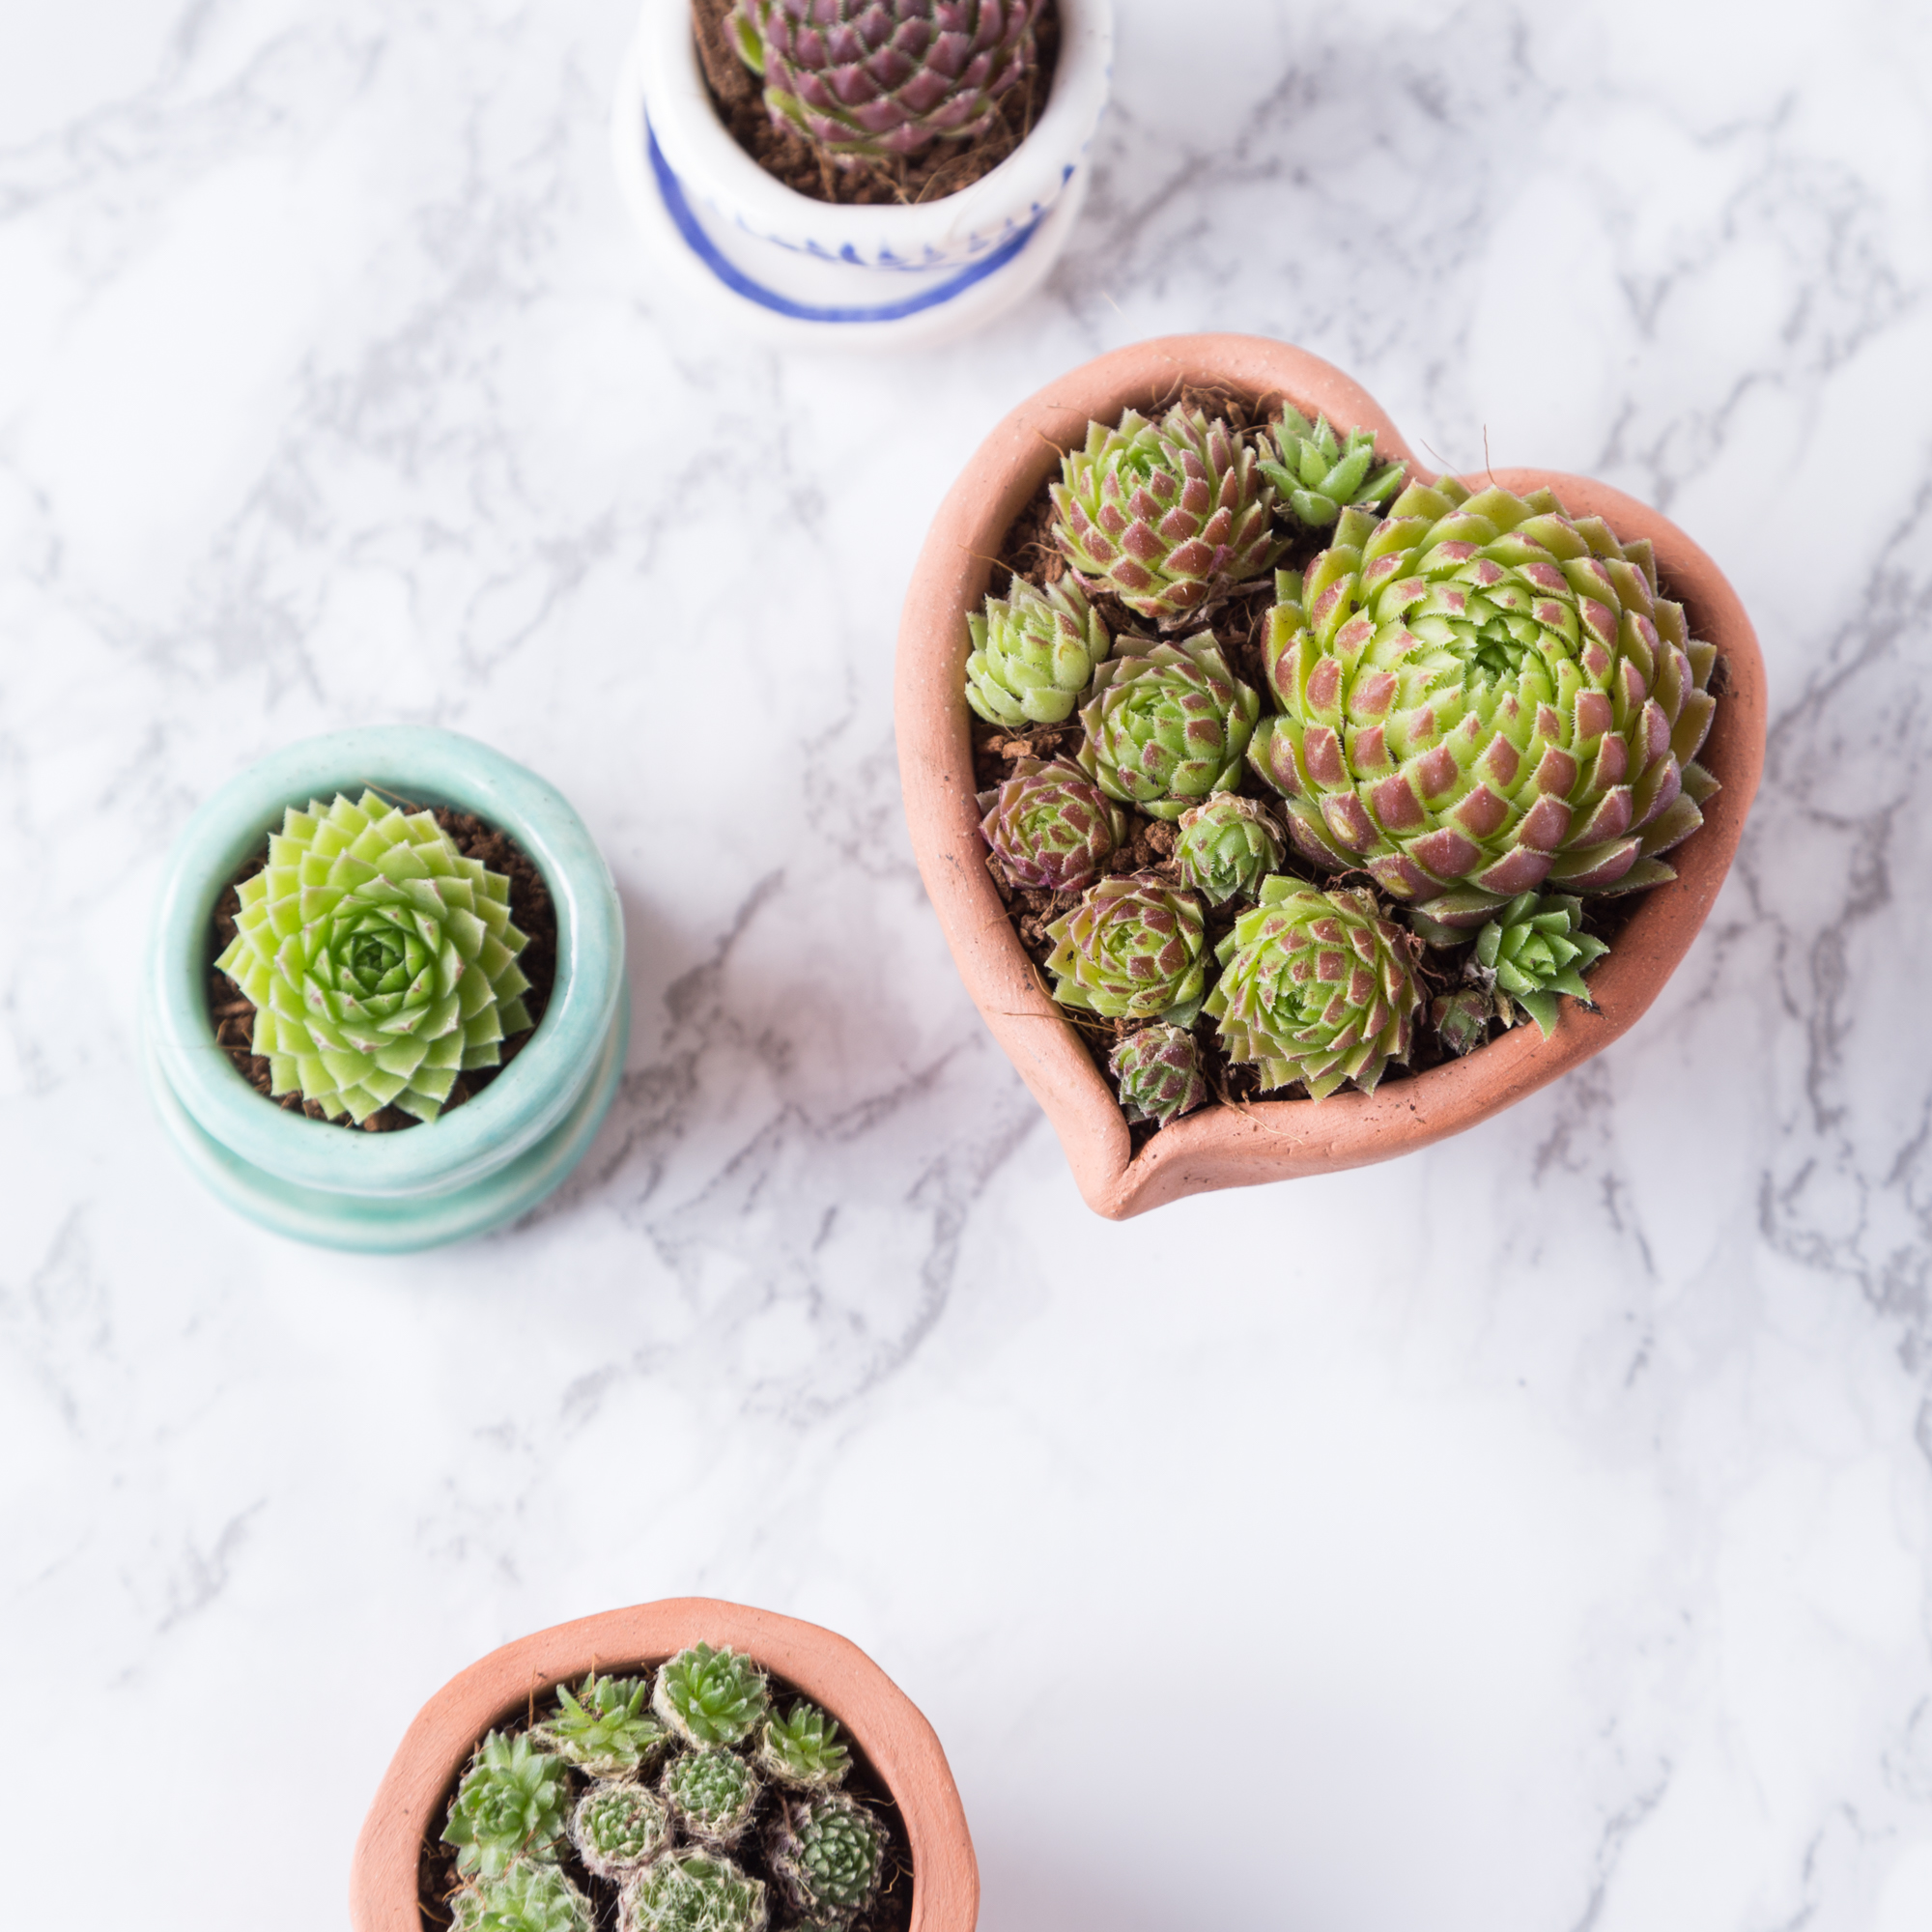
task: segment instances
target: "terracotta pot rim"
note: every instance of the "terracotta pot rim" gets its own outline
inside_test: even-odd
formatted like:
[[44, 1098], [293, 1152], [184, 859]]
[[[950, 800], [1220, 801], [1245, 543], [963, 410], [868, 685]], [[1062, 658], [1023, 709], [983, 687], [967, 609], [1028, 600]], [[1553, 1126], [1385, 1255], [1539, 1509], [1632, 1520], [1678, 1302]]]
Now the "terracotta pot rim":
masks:
[[603, 1612], [552, 1627], [499, 1647], [451, 1678], [419, 1711], [396, 1750], [358, 1835], [350, 1879], [351, 1922], [355, 1932], [421, 1932], [416, 1884], [420, 1847], [454, 1776], [485, 1732], [555, 1685], [580, 1679], [590, 1669], [663, 1659], [706, 1640], [744, 1651], [828, 1710], [859, 1744], [898, 1805], [915, 1866], [910, 1932], [974, 1932], [980, 1881], [963, 1807], [939, 1740], [920, 1712], [875, 1662], [848, 1639], [813, 1624], [725, 1601], [692, 1597], [658, 1601]]
[[1264, 404], [1284, 398], [1343, 425], [1373, 427], [1382, 453], [1406, 459], [1417, 478], [1435, 480], [1373, 397], [1345, 374], [1304, 351], [1262, 337], [1206, 333], [1154, 339], [1106, 354], [1051, 384], [1009, 412], [981, 444], [939, 508], [915, 569], [900, 622], [895, 709], [903, 791], [915, 856], [968, 992], [1053, 1122], [1087, 1204], [1109, 1218], [1123, 1218], [1195, 1192], [1337, 1171], [1418, 1150], [1503, 1110], [1599, 1052], [1642, 1017], [1702, 926], [1735, 853], [1763, 765], [1767, 702], [1763, 660], [1743, 604], [1712, 559], [1662, 513], [1594, 479], [1532, 468], [1492, 469], [1464, 479], [1473, 487], [1551, 488], [1573, 515], [1600, 514], [1624, 540], [1650, 537], [1668, 591], [1686, 605], [1693, 635], [1717, 644], [1728, 680], [1701, 760], [1721, 781], [1700, 831], [1669, 856], [1679, 878], [1648, 893], [1591, 979], [1597, 1013], [1566, 1000], [1551, 1038], [1521, 1026], [1469, 1057], [1383, 1084], [1375, 1094], [1208, 1107], [1159, 1131], [1136, 1156], [1120, 1108], [1076, 1033], [1040, 984], [984, 869], [963, 676], [967, 611], [979, 609], [1006, 530], [1090, 419], [1115, 420], [1126, 407], [1150, 408], [1188, 386], [1223, 385]]

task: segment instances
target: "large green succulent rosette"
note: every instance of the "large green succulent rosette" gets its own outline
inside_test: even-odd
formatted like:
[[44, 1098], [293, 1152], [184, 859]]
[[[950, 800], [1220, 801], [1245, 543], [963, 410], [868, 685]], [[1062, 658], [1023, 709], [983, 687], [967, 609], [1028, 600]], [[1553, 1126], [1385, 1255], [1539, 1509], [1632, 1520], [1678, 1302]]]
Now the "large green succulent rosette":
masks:
[[533, 1747], [526, 1734], [509, 1738], [492, 1731], [478, 1748], [453, 1798], [441, 1839], [458, 1847], [458, 1873], [495, 1880], [520, 1861], [551, 1858], [565, 1830], [570, 1788], [563, 1760]]
[[499, 1065], [501, 1039], [531, 1025], [522, 995], [529, 983], [515, 961], [527, 940], [509, 921], [509, 880], [462, 854], [427, 812], [409, 813], [367, 791], [286, 812], [282, 832], [270, 838], [267, 868], [240, 884], [236, 937], [215, 962], [256, 1006], [252, 1051], [269, 1059], [272, 1094], [298, 1092], [335, 1120], [346, 1112], [356, 1124], [390, 1103], [425, 1122], [437, 1119], [459, 1071]]
[[1324, 1099], [1348, 1080], [1371, 1094], [1391, 1060], [1406, 1060], [1421, 994], [1410, 961], [1411, 941], [1380, 914], [1371, 894], [1360, 891], [1324, 892], [1300, 880], [1278, 874], [1262, 883], [1259, 905], [1241, 916], [1216, 951], [1223, 971], [1205, 1003], [1231, 1061], [1257, 1065], [1270, 1090], [1300, 1082], [1314, 1100]]
[[1236, 783], [1260, 709], [1260, 696], [1235, 676], [1209, 632], [1179, 645], [1127, 640], [1141, 655], [1118, 655], [1095, 671], [1095, 695], [1081, 714], [1084, 735], [1077, 761], [1110, 796], [1132, 804], [1151, 816], [1171, 821], [1212, 793], [1229, 790]]
[[884, 1836], [879, 1825], [852, 1801], [833, 1793], [805, 1798], [785, 1807], [782, 1826], [773, 1846], [772, 1867], [795, 1905], [819, 1918], [844, 1919], [866, 1909], [877, 1892], [883, 1865]]
[[652, 1709], [680, 1738], [695, 1747], [737, 1745], [749, 1737], [767, 1713], [769, 1694], [765, 1674], [752, 1658], [727, 1646], [714, 1647], [701, 1642], [676, 1654], [660, 1669], [652, 1697]]
[[1258, 726], [1249, 762], [1287, 798], [1291, 832], [1303, 855], [1327, 866], [1365, 868], [1388, 895], [1414, 904], [1438, 923], [1473, 928], [1520, 894], [1545, 885], [1573, 895], [1635, 890], [1675, 876], [1662, 857], [1695, 830], [1717, 782], [1695, 760], [1713, 720], [1715, 646], [1690, 639], [1682, 607], [1661, 596], [1649, 542], [1621, 544], [1600, 518], [1570, 518], [1552, 492], [1470, 491], [1451, 479], [1406, 487], [1380, 523], [1359, 508], [1341, 512], [1334, 541], [1299, 579], [1283, 572], [1265, 643], [1267, 676], [1282, 712]]

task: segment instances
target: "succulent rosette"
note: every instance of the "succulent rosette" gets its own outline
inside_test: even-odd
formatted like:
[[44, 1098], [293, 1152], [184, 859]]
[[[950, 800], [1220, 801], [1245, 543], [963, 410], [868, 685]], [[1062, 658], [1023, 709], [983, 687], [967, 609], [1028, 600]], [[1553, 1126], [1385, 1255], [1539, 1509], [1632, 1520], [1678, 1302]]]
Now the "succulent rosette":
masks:
[[1252, 444], [1225, 420], [1179, 404], [1155, 423], [1129, 410], [1116, 429], [1092, 422], [1084, 447], [1063, 456], [1061, 482], [1051, 485], [1054, 543], [1090, 590], [1110, 592], [1134, 612], [1172, 630], [1269, 568], [1282, 548], [1272, 529], [1274, 489], [1261, 473]]
[[1219, 905], [1237, 895], [1254, 895], [1264, 877], [1280, 869], [1284, 855], [1283, 835], [1261, 802], [1232, 793], [1221, 793], [1181, 814], [1173, 858], [1183, 883], [1201, 892], [1210, 904]]
[[838, 1741], [839, 1725], [818, 1706], [800, 1699], [783, 1718], [773, 1715], [760, 1731], [756, 1756], [757, 1767], [776, 1781], [796, 1788], [824, 1789], [841, 1782], [851, 1766], [850, 1749]]
[[1151, 1121], [1161, 1127], [1206, 1102], [1209, 1093], [1200, 1067], [1198, 1046], [1191, 1033], [1178, 1026], [1155, 1024], [1138, 1029], [1122, 1039], [1109, 1055], [1108, 1067], [1118, 1083], [1122, 1107], [1129, 1124]]
[[1216, 951], [1222, 971], [1206, 1003], [1231, 1061], [1257, 1065], [1269, 1089], [1299, 1083], [1319, 1101], [1351, 1079], [1364, 1094], [1373, 1092], [1390, 1060], [1406, 1060], [1420, 993], [1409, 956], [1414, 942], [1380, 915], [1372, 894], [1362, 891], [1327, 892], [1279, 873], [1264, 882], [1257, 906], [1241, 916]]
[[614, 1880], [653, 1858], [668, 1844], [671, 1829], [668, 1809], [657, 1795], [638, 1783], [595, 1783], [579, 1802], [571, 1817], [570, 1835], [587, 1870], [597, 1876]]
[[1055, 978], [1054, 998], [1063, 1005], [1110, 1017], [1143, 1019], [1165, 1018], [1174, 1024], [1188, 1025], [1199, 1009], [1205, 984], [1206, 920], [1193, 894], [1173, 889], [1153, 874], [1111, 875], [1089, 889], [1077, 908], [1047, 925], [1046, 936], [1054, 945], [1046, 965]]
[[1303, 526], [1314, 530], [1334, 526], [1342, 508], [1378, 504], [1401, 486], [1406, 467], [1401, 461], [1376, 468], [1373, 431], [1352, 428], [1342, 440], [1321, 415], [1312, 425], [1290, 404], [1272, 428], [1280, 461], [1262, 458], [1260, 468]]
[[534, 1749], [526, 1734], [508, 1739], [492, 1730], [474, 1755], [453, 1798], [441, 1839], [458, 1847], [457, 1870], [461, 1875], [496, 1879], [519, 1860], [551, 1858], [564, 1831], [569, 1793], [567, 1771], [561, 1758]]
[[983, 612], [969, 614], [967, 621], [973, 648], [967, 662], [965, 694], [970, 707], [987, 723], [1016, 730], [1031, 724], [1062, 723], [1070, 716], [1091, 682], [1094, 667], [1108, 657], [1113, 640], [1076, 581], [1066, 578], [1043, 590], [1015, 576], [1006, 598], [986, 597]]
[[686, 1849], [654, 1860], [628, 1887], [621, 1897], [624, 1932], [761, 1932], [767, 1921], [767, 1888], [726, 1859]]
[[1037, 62], [1035, 19], [1039, 0], [735, 0], [730, 22], [741, 57], [765, 78], [765, 103], [775, 122], [792, 127], [840, 166], [915, 155], [939, 140], [965, 141], [991, 127], [1001, 99]]
[[695, 1747], [736, 1745], [747, 1739], [765, 1715], [768, 1705], [767, 1679], [753, 1659], [732, 1649], [699, 1643], [676, 1654], [659, 1671], [651, 1708], [680, 1738]]
[[593, 1917], [589, 1902], [572, 1880], [554, 1864], [523, 1861], [497, 1876], [457, 1892], [450, 1902], [455, 1932], [592, 1932]]
[[1521, 893], [1548, 885], [1571, 895], [1633, 890], [1675, 876], [1662, 856], [1695, 830], [1717, 782], [1695, 760], [1712, 722], [1715, 647], [1690, 639], [1682, 607], [1661, 596], [1649, 542], [1620, 543], [1600, 518], [1570, 518], [1548, 489], [1523, 497], [1444, 481], [1407, 486], [1379, 524], [1361, 509], [1341, 512], [1334, 540], [1300, 579], [1282, 573], [1266, 639], [1267, 675], [1282, 711], [1256, 730], [1249, 760], [1285, 796], [1296, 846], [1319, 864], [1366, 869], [1390, 896], [1414, 903], [1438, 923], [1472, 928]]
[[1016, 762], [1010, 777], [979, 797], [982, 834], [1013, 885], [1054, 891], [1077, 890], [1097, 874], [1126, 836], [1126, 818], [1086, 772], [1070, 762], [1023, 759]]
[[236, 936], [215, 962], [256, 1006], [252, 1051], [269, 1059], [273, 1095], [298, 1091], [334, 1120], [346, 1112], [356, 1124], [390, 1103], [424, 1122], [436, 1119], [460, 1071], [499, 1065], [501, 1039], [532, 1024], [521, 996], [529, 983], [515, 962], [526, 940], [509, 921], [509, 880], [463, 855], [428, 812], [408, 813], [369, 791], [286, 811], [282, 832], [270, 838], [266, 869], [240, 884]]
[[825, 1918], [845, 1919], [865, 1910], [878, 1890], [883, 1866], [884, 1835], [879, 1824], [852, 1801], [833, 1793], [803, 1798], [783, 1807], [782, 1822], [771, 1847], [772, 1869], [799, 1910]]
[[1235, 676], [1210, 633], [1202, 633], [1180, 644], [1142, 645], [1143, 655], [1120, 655], [1097, 668], [1094, 696], [1081, 713], [1084, 735], [1078, 761], [1110, 796], [1136, 806], [1151, 816], [1172, 821], [1204, 797], [1235, 786], [1260, 712], [1260, 696]]
[[647, 1711], [649, 1686], [647, 1678], [599, 1678], [592, 1672], [574, 1694], [567, 1686], [557, 1686], [557, 1711], [543, 1729], [548, 1743], [574, 1765], [596, 1777], [629, 1776], [655, 1756], [668, 1740], [668, 1730]]
[[1490, 1022], [1497, 1016], [1495, 1000], [1491, 990], [1476, 986], [1463, 986], [1435, 998], [1431, 1005], [1430, 1019], [1444, 1049], [1457, 1057], [1463, 1056], [1488, 1042]]
[[663, 1778], [663, 1793], [682, 1828], [691, 1836], [713, 1846], [728, 1846], [742, 1835], [757, 1801], [760, 1785], [749, 1763], [730, 1749], [720, 1747], [691, 1752], [671, 1762]]
[[1558, 1012], [1558, 996], [1566, 994], [1587, 1004], [1590, 996], [1581, 972], [1610, 951], [1606, 943], [1582, 930], [1582, 902], [1571, 895], [1524, 893], [1478, 931], [1469, 976], [1493, 987], [1501, 1016], [1511, 1020], [1511, 1001], [1535, 1021], [1546, 1039], [1553, 1033]]

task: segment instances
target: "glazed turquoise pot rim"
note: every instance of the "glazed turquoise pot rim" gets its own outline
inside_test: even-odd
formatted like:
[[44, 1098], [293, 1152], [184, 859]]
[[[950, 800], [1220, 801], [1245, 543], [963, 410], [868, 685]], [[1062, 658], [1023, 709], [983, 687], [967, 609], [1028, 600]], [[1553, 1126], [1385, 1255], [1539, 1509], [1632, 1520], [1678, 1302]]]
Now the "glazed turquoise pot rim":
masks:
[[[438, 727], [391, 725], [350, 729], [298, 742], [257, 763], [213, 793], [192, 816], [170, 851], [153, 922], [144, 982], [144, 1022], [158, 1069], [187, 1113], [213, 1141], [281, 1180], [324, 1193], [394, 1199], [463, 1188], [511, 1162], [564, 1121], [594, 1072], [611, 1031], [624, 979], [622, 912], [608, 867], [576, 811], [549, 782], [479, 741]], [[507, 834], [536, 865], [549, 888], [557, 920], [556, 978], [549, 1006], [528, 1043], [483, 1092], [432, 1123], [397, 1134], [364, 1135], [270, 1104], [245, 1082], [214, 1038], [206, 1002], [211, 919], [221, 891], [290, 807], [371, 786], [403, 803], [461, 809]]]

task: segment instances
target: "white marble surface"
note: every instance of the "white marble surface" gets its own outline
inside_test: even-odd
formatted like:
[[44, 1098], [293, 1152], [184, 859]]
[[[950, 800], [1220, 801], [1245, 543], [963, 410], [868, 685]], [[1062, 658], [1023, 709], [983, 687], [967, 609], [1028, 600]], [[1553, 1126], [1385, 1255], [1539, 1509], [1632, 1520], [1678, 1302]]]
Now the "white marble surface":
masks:
[[[1932, 25], [1909, 4], [1365, 7], [1122, 0], [1116, 103], [1074, 249], [1041, 299], [956, 350], [851, 366], [742, 349], [663, 298], [624, 224], [604, 134], [625, 1], [72, 0], [9, 12], [0, 74], [0, 1623], [20, 1736], [0, 1757], [8, 1922], [334, 1928], [360, 1812], [417, 1702], [498, 1640], [609, 1604], [704, 1590], [830, 1622], [870, 1648], [939, 1726], [979, 1838], [988, 1932], [1264, 1926], [1300, 1932], [1918, 1932], [1932, 1921], [1932, 1094], [1922, 980], [1932, 853]], [[1592, 470], [1666, 508], [1721, 561], [1755, 615], [1774, 677], [1772, 763], [1741, 862], [1703, 940], [1647, 1022], [1580, 1074], [1463, 1140], [1384, 1169], [1097, 1223], [951, 974], [901, 831], [888, 696], [895, 610], [925, 518], [966, 452], [1014, 398], [1106, 346], [1201, 326], [1284, 334], [1349, 367], [1435, 452]], [[160, 851], [189, 810], [242, 763], [295, 736], [373, 719], [451, 724], [562, 780], [608, 849], [627, 905], [639, 1016], [623, 1097], [582, 1176], [529, 1226], [427, 1260], [352, 1263], [260, 1236], [202, 1198], [162, 1145], [135, 1080], [132, 966]]]

